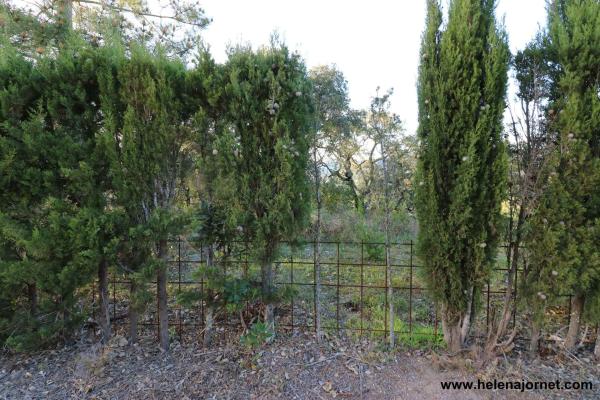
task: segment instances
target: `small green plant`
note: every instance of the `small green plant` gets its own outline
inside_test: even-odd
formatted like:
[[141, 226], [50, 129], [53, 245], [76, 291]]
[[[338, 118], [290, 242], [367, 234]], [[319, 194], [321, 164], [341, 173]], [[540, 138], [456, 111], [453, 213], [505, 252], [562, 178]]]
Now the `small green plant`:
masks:
[[244, 346], [251, 348], [255, 348], [260, 346], [266, 343], [271, 341], [274, 337], [274, 332], [270, 330], [267, 324], [263, 322], [255, 322], [245, 334], [240, 337], [240, 343]]

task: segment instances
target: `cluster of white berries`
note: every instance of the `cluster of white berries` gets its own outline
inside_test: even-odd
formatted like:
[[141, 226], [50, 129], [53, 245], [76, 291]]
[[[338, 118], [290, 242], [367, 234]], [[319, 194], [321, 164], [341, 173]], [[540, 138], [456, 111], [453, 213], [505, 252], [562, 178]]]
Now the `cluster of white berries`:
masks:
[[218, 150], [216, 148], [212, 150], [212, 154], [216, 156], [218, 154]]
[[301, 91], [297, 91], [296, 90], [295, 95], [298, 97], [302, 96], [302, 92]]
[[463, 156], [462, 159], [463, 162], [466, 162], [468, 160], [468, 156]]
[[554, 276], [558, 276], [558, 271], [554, 270], [552, 270], [551, 274]]
[[268, 111], [270, 115], [274, 115], [279, 108], [279, 104], [273, 100], [269, 100], [269, 101], [266, 107], [266, 111]]
[[484, 242], [483, 242], [478, 245], [480, 248], [484, 248], [488, 245]]

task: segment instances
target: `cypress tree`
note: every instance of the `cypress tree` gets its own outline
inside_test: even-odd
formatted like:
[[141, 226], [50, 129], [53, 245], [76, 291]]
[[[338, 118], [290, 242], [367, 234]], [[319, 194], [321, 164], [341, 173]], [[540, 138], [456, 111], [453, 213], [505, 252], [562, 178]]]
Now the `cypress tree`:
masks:
[[[6, 307], [1, 313], [10, 335], [6, 338], [8, 343], [17, 347], [39, 344], [68, 336], [69, 330], [78, 324], [83, 316], [77, 308], [77, 290], [91, 281], [102, 249], [94, 244], [103, 230], [100, 215], [103, 209], [102, 157], [98, 157], [95, 138], [99, 126], [98, 93], [95, 77], [95, 55], [93, 49], [77, 38], [71, 36], [57, 56], [38, 55], [34, 63], [24, 59], [8, 44], [2, 47], [3, 63], [0, 69], [1, 138], [0, 149], [2, 156], [2, 207], [0, 211], [0, 233], [3, 253], [0, 265], [0, 282], [2, 293], [16, 298], [5, 302]], [[20, 304], [23, 297], [27, 299], [28, 312], [22, 312]]]
[[450, 3], [448, 24], [441, 30], [442, 14], [438, 1], [428, 0], [426, 26], [422, 41], [418, 86], [419, 120], [418, 134], [420, 141], [416, 195], [416, 203], [419, 222], [418, 251], [424, 265], [425, 277], [434, 298], [441, 308], [442, 322], [445, 341], [451, 351], [458, 351], [464, 342], [476, 309], [477, 299], [495, 256], [500, 224], [500, 204], [505, 192], [506, 164], [505, 146], [501, 138], [509, 53], [504, 32], [497, 24], [494, 16], [495, 0], [455, 0]]
[[110, 152], [111, 166], [110, 172], [118, 204], [126, 210], [129, 220], [135, 222], [130, 232], [139, 240], [154, 241], [154, 260], [142, 261], [148, 268], [155, 270], [158, 302], [159, 335], [162, 350], [168, 350], [169, 344], [167, 299], [167, 265], [169, 236], [180, 233], [184, 228], [187, 215], [181, 210], [176, 209], [175, 199], [179, 188], [179, 180], [183, 174], [191, 132], [189, 125], [191, 110], [185, 100], [186, 86], [186, 71], [182, 62], [170, 60], [160, 53], [154, 55], [141, 47], [133, 47], [129, 58], [122, 59], [112, 77], [109, 70], [102, 80], [102, 109], [106, 119], [104, 135]]
[[265, 319], [270, 327], [274, 327], [273, 303], [275, 298], [272, 263], [277, 253], [279, 241], [292, 238], [306, 223], [310, 198], [306, 173], [309, 154], [310, 135], [314, 127], [310, 89], [310, 84], [304, 64], [298, 55], [290, 53], [285, 46], [274, 43], [270, 47], [261, 49], [255, 53], [249, 48], [239, 48], [232, 50], [225, 66], [225, 93], [228, 105], [228, 116], [234, 130], [239, 149], [236, 165], [238, 199], [242, 214], [241, 218], [246, 238], [251, 242], [257, 260], [261, 266], [263, 298], [266, 304]]
[[[592, 304], [597, 303], [600, 284], [600, 253], [597, 246], [600, 241], [600, 134], [600, 100], [598, 96], [600, 81], [600, 4], [593, 0], [553, 1], [549, 10], [550, 48], [558, 68], [558, 85], [556, 89], [556, 98], [550, 106], [557, 116], [551, 127], [557, 134], [557, 144], [543, 177], [546, 187], [528, 227], [527, 244], [530, 255], [530, 267], [527, 274], [526, 288], [530, 304], [536, 312], [535, 318], [541, 324], [546, 306], [558, 301], [561, 294], [572, 293], [570, 322], [565, 344], [566, 348], [571, 349], [575, 346], [586, 299]], [[592, 306], [588, 313], [594, 322], [600, 321], [599, 311]]]

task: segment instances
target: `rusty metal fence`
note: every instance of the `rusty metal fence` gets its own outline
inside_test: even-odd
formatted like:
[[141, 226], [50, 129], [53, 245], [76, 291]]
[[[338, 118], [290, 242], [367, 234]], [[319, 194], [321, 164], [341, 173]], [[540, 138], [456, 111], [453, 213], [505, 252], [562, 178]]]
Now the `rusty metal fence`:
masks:
[[[416, 255], [413, 241], [390, 244], [390, 270], [392, 275], [389, 280], [384, 242], [321, 242], [320, 262], [321, 268], [321, 317], [323, 330], [348, 335], [387, 337], [391, 323], [399, 342], [427, 345], [436, 345], [442, 341], [438, 311], [428, 295], [422, 279], [423, 267]], [[315, 329], [316, 246], [314, 242], [297, 243], [282, 243], [278, 258], [274, 263], [274, 285], [294, 288], [291, 299], [276, 305], [276, 326], [278, 330]], [[206, 304], [201, 300], [195, 307], [185, 307], [177, 302], [177, 294], [190, 290], [205, 293], [207, 281], [195, 277], [194, 271], [207, 262], [208, 247], [201, 243], [180, 238], [169, 242], [168, 282], [169, 320], [172, 335], [182, 341], [199, 339], [204, 327]], [[474, 322], [472, 332], [476, 336], [484, 336], [492, 322], [493, 314], [505, 295], [509, 269], [505, 246], [500, 246], [495, 266], [481, 294], [478, 317]], [[253, 262], [252, 254], [246, 243], [240, 242], [215, 253], [214, 262], [227, 276], [244, 278], [256, 284], [260, 284], [260, 266]], [[116, 329], [122, 329], [128, 324], [127, 311], [130, 300], [131, 280], [117, 269], [110, 277], [111, 320]], [[259, 304], [246, 304], [241, 312], [233, 313], [225, 309], [220, 310], [215, 321], [215, 330], [223, 336], [239, 333], [242, 327], [258, 320]], [[156, 302], [148, 302], [137, 324], [150, 333], [158, 327]], [[521, 264], [512, 280], [514, 296], [519, 297], [519, 283], [526, 266]], [[526, 311], [514, 312], [512, 324], [517, 324], [519, 319], [526, 319]], [[146, 284], [146, 293], [154, 297], [156, 285], [151, 282]], [[394, 320], [388, 321], [388, 304], [394, 304]], [[392, 283], [392, 297], [388, 292], [388, 281]], [[568, 318], [568, 312], [561, 312], [560, 319]]]

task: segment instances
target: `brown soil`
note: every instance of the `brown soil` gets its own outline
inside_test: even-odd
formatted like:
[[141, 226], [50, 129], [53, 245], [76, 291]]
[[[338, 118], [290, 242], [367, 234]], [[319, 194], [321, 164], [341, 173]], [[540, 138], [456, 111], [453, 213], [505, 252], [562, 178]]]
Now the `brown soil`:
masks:
[[[509, 380], [554, 378], [555, 369], [546, 371], [544, 364], [552, 365], [554, 361], [533, 360], [529, 366], [520, 361], [506, 359], [478, 374], [473, 374], [467, 361], [460, 368], [441, 370], [436, 356], [422, 351], [401, 349], [392, 353], [378, 350], [367, 342], [351, 342], [331, 337], [320, 345], [316, 345], [313, 334], [300, 334], [292, 336], [280, 336], [272, 343], [253, 350], [230, 344], [205, 348], [199, 346], [174, 344], [169, 354], [162, 353], [155, 342], [148, 339], [136, 345], [129, 345], [123, 337], [115, 337], [107, 346], [85, 343], [32, 355], [3, 355], [0, 364], [0, 399], [237, 399], [330, 399], [335, 398], [368, 399], [496, 399], [596, 398], [597, 392], [534, 392], [441, 390], [441, 381], [467, 381], [499, 379]], [[590, 376], [580, 374], [581, 369], [576, 365], [561, 364], [565, 367], [563, 375], [572, 378], [579, 376], [581, 380], [598, 379], [598, 368], [589, 371]], [[596, 382], [596, 388], [600, 388], [600, 382]]]

